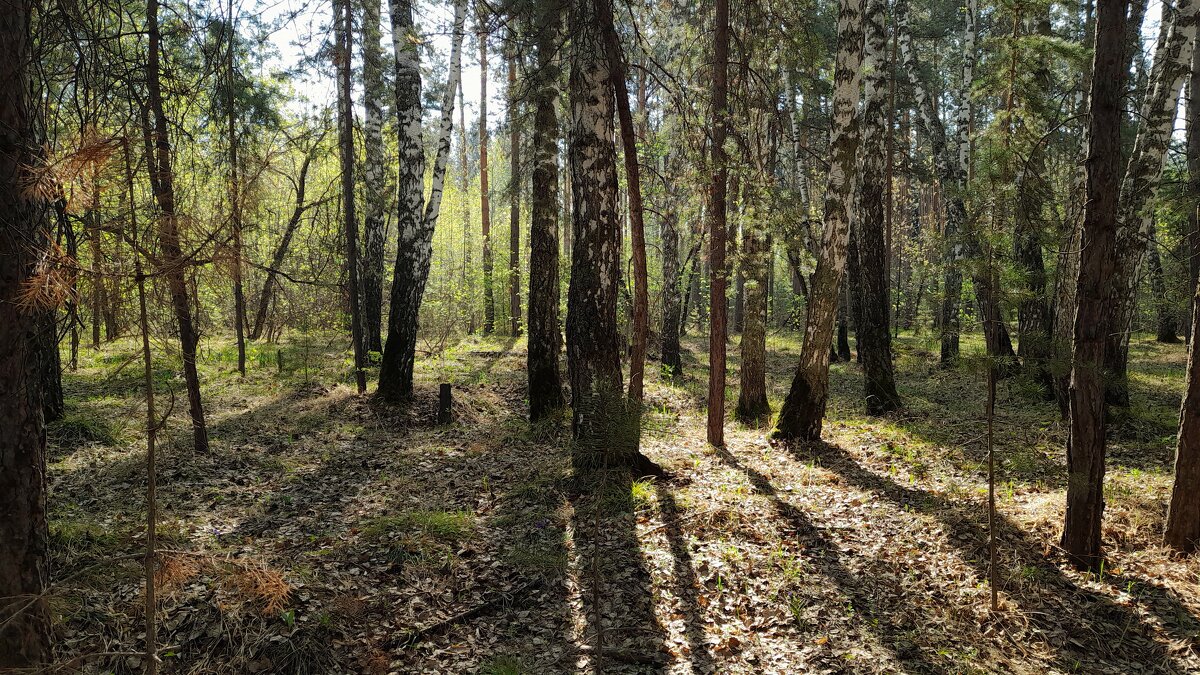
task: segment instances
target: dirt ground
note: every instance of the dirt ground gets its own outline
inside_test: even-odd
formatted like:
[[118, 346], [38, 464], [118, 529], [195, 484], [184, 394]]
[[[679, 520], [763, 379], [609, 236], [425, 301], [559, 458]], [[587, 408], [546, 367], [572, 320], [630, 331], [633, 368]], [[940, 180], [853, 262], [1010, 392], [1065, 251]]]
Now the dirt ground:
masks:
[[[418, 364], [418, 398], [411, 406], [395, 407], [352, 395], [342, 343], [302, 334], [283, 345], [256, 345], [245, 381], [236, 376], [230, 344], [209, 342], [201, 356], [213, 451], [192, 453], [180, 380], [166, 358], [156, 370], [160, 409], [172, 408], [158, 464], [161, 548], [159, 635], [166, 673], [739, 673], [1200, 673], [1200, 561], [1173, 559], [1157, 544], [1166, 510], [1185, 349], [1135, 340], [1132, 366], [1133, 406], [1112, 425], [1104, 535], [1109, 563], [1101, 576], [1073, 572], [1056, 547], [1065, 493], [1064, 429], [1054, 403], [1040, 400], [1022, 377], [1001, 383], [996, 409], [1000, 611], [989, 612], [987, 496], [983, 376], [971, 368], [939, 370], [928, 338], [905, 335], [899, 340], [898, 382], [906, 408], [884, 419], [867, 418], [860, 403], [861, 369], [851, 362], [832, 366], [833, 395], [823, 444], [772, 448], [763, 430], [729, 423], [725, 450], [704, 441], [704, 340], [689, 337], [683, 380], [648, 377], [641, 448], [672, 474], [668, 480], [633, 482], [613, 475], [585, 488], [570, 476], [568, 417], [532, 426], [525, 419], [525, 344], [508, 338], [472, 338]], [[51, 428], [50, 499], [57, 657], [70, 671], [141, 673], [142, 624], [145, 462], [140, 360], [131, 340], [83, 354], [79, 372], [66, 374], [68, 415]], [[769, 389], [777, 411], [799, 353], [797, 335], [770, 336]], [[432, 424], [440, 380], [455, 386], [454, 423]], [[736, 401], [736, 336], [728, 400]]]

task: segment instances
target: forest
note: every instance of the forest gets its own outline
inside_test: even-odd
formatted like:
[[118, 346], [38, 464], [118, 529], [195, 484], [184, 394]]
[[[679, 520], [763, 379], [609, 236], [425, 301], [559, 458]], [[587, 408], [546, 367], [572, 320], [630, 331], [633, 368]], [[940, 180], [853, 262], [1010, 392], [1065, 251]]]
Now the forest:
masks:
[[1055, 674], [1200, 673], [1200, 365], [1192, 352], [1200, 320], [1200, 0], [0, 0], [0, 673], [134, 674], [667, 673]]

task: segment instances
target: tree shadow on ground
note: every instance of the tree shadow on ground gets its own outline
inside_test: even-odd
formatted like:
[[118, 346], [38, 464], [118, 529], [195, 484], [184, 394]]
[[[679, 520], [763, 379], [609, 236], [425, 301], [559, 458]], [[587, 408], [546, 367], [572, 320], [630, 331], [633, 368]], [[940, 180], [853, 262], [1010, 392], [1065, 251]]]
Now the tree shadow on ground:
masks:
[[841, 561], [842, 554], [824, 533], [822, 528], [814, 524], [802, 510], [785, 500], [766, 476], [760, 472], [747, 466], [726, 449], [716, 449], [716, 456], [727, 465], [745, 475], [757, 493], [768, 498], [778, 514], [794, 531], [792, 535], [806, 547], [805, 557], [823, 577], [838, 586], [864, 619], [861, 624], [869, 625], [892, 655], [907, 668], [919, 673], [947, 674], [952, 672], [939, 662], [934, 652], [923, 646], [916, 637], [923, 628], [903, 609], [903, 599], [893, 600], [892, 590], [853, 573]]
[[673, 593], [678, 603], [677, 610], [683, 614], [685, 624], [684, 632], [689, 652], [687, 657], [694, 673], [712, 673], [715, 668], [712, 655], [707, 644], [703, 618], [698, 605], [698, 589], [700, 584], [693, 562], [688, 538], [682, 526], [680, 510], [676, 502], [673, 492], [665, 483], [656, 483], [656, 495], [664, 530], [672, 557], [673, 573]]
[[[1023, 609], [1022, 615], [1055, 651], [1055, 664], [1067, 671], [1104, 672], [1115, 667], [1123, 672], [1183, 672], [1163, 643], [1155, 639], [1154, 630], [1134, 611], [1097, 592], [1080, 587], [1047, 557], [1047, 546], [998, 513], [998, 545], [1004, 594]], [[846, 450], [826, 442], [789, 448], [790, 454], [800, 462], [814, 461], [856, 487], [885, 498], [902, 509], [912, 509], [935, 517], [948, 528], [947, 540], [956, 547], [981, 580], [988, 576], [986, 511], [975, 503], [959, 504], [925, 490], [906, 487], [863, 467]], [[1161, 594], [1155, 603], [1168, 607], [1176, 617], [1186, 617], [1184, 630], [1195, 637], [1198, 621], [1180, 602]]]

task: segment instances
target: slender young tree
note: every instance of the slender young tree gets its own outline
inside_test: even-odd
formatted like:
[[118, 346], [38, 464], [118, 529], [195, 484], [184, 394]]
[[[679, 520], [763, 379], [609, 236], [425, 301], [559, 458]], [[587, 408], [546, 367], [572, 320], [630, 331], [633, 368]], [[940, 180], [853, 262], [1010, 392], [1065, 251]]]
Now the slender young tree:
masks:
[[491, 223], [488, 160], [489, 137], [487, 116], [488, 88], [487, 18], [484, 4], [479, 5], [477, 37], [479, 43], [480, 63], [479, 161], [480, 165], [480, 193], [484, 306], [484, 335], [491, 335], [495, 329], [495, 311], [493, 270], [494, 264], [491, 236]]
[[854, 304], [858, 313], [855, 322], [859, 357], [863, 363], [864, 395], [868, 414], [878, 415], [900, 408], [901, 401], [896, 389], [892, 359], [888, 288], [885, 187], [886, 126], [888, 101], [885, 22], [886, 0], [866, 0], [864, 19], [865, 44], [862, 65], [864, 85], [864, 106], [859, 126], [861, 137], [855, 195], [855, 217], [852, 221], [850, 260], [859, 270], [859, 296]]
[[157, 221], [161, 271], [167, 280], [180, 338], [184, 374], [188, 397], [195, 452], [202, 453], [208, 452], [208, 437], [196, 361], [198, 339], [185, 272], [191, 261], [184, 256], [181, 246], [168, 122], [161, 90], [161, 41], [157, 0], [147, 0], [148, 56], [146, 68], [148, 109], [144, 114], [152, 115], [153, 125], [146, 130], [147, 154], [151, 186], [158, 206]]
[[461, 71], [461, 53], [467, 0], [456, 0], [448, 80], [443, 97], [429, 199], [424, 198], [425, 157], [422, 140], [421, 80], [418, 47], [410, 0], [395, 0], [392, 4], [393, 43], [396, 65], [396, 103], [401, 163], [399, 176], [398, 221], [399, 240], [391, 298], [388, 335], [381, 364], [378, 391], [385, 400], [398, 401], [411, 398], [413, 391], [413, 376], [420, 307], [431, 264], [433, 235], [440, 208], [452, 135], [454, 103]]
[[510, 334], [515, 337], [521, 334], [520, 280], [520, 217], [521, 171], [519, 101], [517, 89], [517, 58], [511, 53], [507, 60], [508, 82], [508, 120], [510, 136], [510, 162], [509, 195], [510, 207], [509, 230], [509, 269], [508, 278], [509, 294]]
[[[1181, 552], [1192, 553], [1200, 544], [1200, 361], [1196, 354], [1196, 342], [1194, 338], [1189, 348], [1186, 376], [1187, 388], [1181, 407], [1176, 451], [1174, 483], [1168, 511], [1163, 543]], [[1200, 327], [1200, 284], [1196, 285], [1192, 303], [1192, 336]]]
[[49, 538], [46, 510], [46, 437], [42, 411], [41, 380], [35, 346], [39, 311], [19, 301], [26, 285], [35, 275], [38, 247], [45, 248], [46, 205], [30, 198], [25, 189], [28, 169], [36, 164], [38, 143], [36, 137], [38, 107], [30, 97], [30, 70], [34, 62], [30, 25], [34, 4], [29, 0], [9, 2], [0, 13], [0, 113], [6, 140], [0, 144], [0, 515], [0, 634], [0, 669], [33, 668], [51, 658], [51, 625], [49, 607], [43, 594], [49, 581]]
[[707, 439], [710, 445], [724, 447], [724, 429], [726, 366], [727, 279], [726, 258], [727, 216], [726, 196], [728, 169], [724, 145], [728, 126], [727, 84], [729, 55], [729, 11], [728, 0], [714, 0], [715, 22], [713, 54], [712, 125], [710, 150], [712, 178], [709, 188], [708, 210], [709, 226], [709, 260], [711, 272], [710, 292], [709, 353], [710, 362], [707, 407]]
[[535, 110], [532, 144], [533, 160], [531, 201], [527, 368], [531, 420], [538, 421], [564, 405], [559, 362], [561, 335], [559, 326], [558, 173], [558, 123], [555, 105], [558, 95], [559, 68], [556, 54], [561, 38], [561, 5], [559, 0], [540, 0], [536, 5], [533, 30], [536, 50], [536, 70], [531, 84]]
[[1070, 424], [1067, 448], [1068, 480], [1065, 522], [1061, 544], [1075, 565], [1097, 570], [1101, 562], [1101, 527], [1105, 462], [1105, 423], [1104, 366], [1107, 335], [1115, 323], [1115, 281], [1111, 272], [1116, 261], [1117, 206], [1120, 181], [1122, 99], [1126, 76], [1123, 58], [1127, 0], [1097, 0], [1097, 21], [1090, 93], [1086, 192], [1073, 345], [1073, 363], [1070, 390]]
[[338, 104], [339, 150], [342, 184], [342, 212], [344, 223], [349, 304], [351, 319], [352, 348], [355, 378], [358, 394], [366, 392], [366, 383], [361, 306], [359, 301], [357, 223], [355, 204], [354, 173], [355, 156], [354, 147], [352, 98], [352, 15], [351, 0], [335, 0], [333, 5], [338, 47], [336, 59], [338, 70]]
[[662, 215], [659, 219], [661, 247], [663, 313], [661, 335], [661, 363], [670, 373], [673, 378], [682, 375], [682, 364], [680, 338], [685, 318], [682, 310], [681, 273], [679, 230], [678, 197], [672, 172], [675, 166], [672, 155], [669, 151], [664, 159], [662, 174], [665, 180], [665, 202]]
[[385, 149], [382, 130], [385, 91], [383, 69], [384, 63], [381, 45], [381, 0], [363, 0], [362, 39], [363, 108], [364, 178], [363, 257], [361, 268], [362, 308], [364, 331], [364, 346], [369, 352], [382, 353], [382, 307], [385, 253], [385, 214], [388, 198], [385, 170]]
[[234, 308], [235, 337], [238, 354], [238, 371], [244, 378], [246, 370], [246, 306], [243, 279], [243, 230], [239, 165], [239, 148], [237, 102], [235, 94], [236, 72], [235, 66], [236, 24], [233, 0], [227, 2], [228, 26], [226, 77], [226, 94], [228, 137], [230, 221], [232, 248], [231, 256]]
[[825, 197], [825, 223], [817, 266], [811, 278], [804, 341], [798, 366], [772, 435], [777, 440], [819, 440], [828, 396], [829, 352], [848, 247], [852, 181], [858, 138], [856, 109], [859, 99], [863, 45], [862, 0], [841, 0], [839, 4], [837, 50], [834, 75], [833, 124], [830, 139], [831, 158]]

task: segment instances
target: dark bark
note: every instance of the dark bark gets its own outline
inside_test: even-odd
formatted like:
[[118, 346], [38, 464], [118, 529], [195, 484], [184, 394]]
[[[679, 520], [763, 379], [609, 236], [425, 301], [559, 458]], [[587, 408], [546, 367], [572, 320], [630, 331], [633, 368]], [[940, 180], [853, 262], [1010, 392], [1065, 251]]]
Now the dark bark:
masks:
[[568, 367], [572, 393], [573, 465], [582, 472], [603, 468], [635, 468], [640, 463], [638, 415], [623, 391], [617, 318], [619, 259], [619, 232], [617, 175], [613, 128], [613, 84], [602, 27], [604, 9], [589, 0], [572, 1], [568, 25], [571, 42], [570, 104], [571, 108], [569, 155], [572, 189], [573, 252], [566, 329]]
[[510, 55], [508, 59], [508, 92], [509, 102], [508, 119], [510, 134], [510, 161], [509, 194], [510, 207], [509, 230], [509, 272], [508, 277], [509, 295], [510, 335], [517, 336], [521, 334], [520, 281], [520, 188], [521, 184], [520, 135], [517, 93], [516, 58]]
[[238, 353], [238, 371], [244, 378], [246, 371], [246, 308], [243, 278], [243, 227], [241, 207], [241, 193], [238, 156], [239, 142], [237, 129], [238, 121], [235, 97], [235, 69], [234, 50], [236, 39], [234, 7], [233, 0], [228, 0], [228, 21], [227, 70], [226, 74], [228, 129], [230, 219], [232, 259], [232, 288], [234, 304], [235, 339]]
[[834, 350], [838, 360], [848, 362], [852, 360], [853, 356], [849, 341], [849, 317], [850, 309], [848, 280], [845, 280], [839, 294], [837, 317], [837, 327], [836, 344]]
[[710, 445], [724, 447], [724, 414], [726, 371], [726, 286], [727, 282], [726, 253], [727, 222], [726, 217], [727, 164], [724, 146], [727, 130], [727, 81], [729, 61], [729, 0], [714, 0], [715, 25], [713, 51], [711, 130], [711, 165], [713, 174], [709, 188], [708, 210], [710, 243], [709, 262], [711, 270], [709, 340], [709, 357], [710, 361], [707, 406], [707, 439]]
[[663, 286], [663, 319], [661, 333], [661, 363], [670, 373], [672, 377], [678, 377], [683, 373], [680, 340], [684, 320], [683, 311], [683, 299], [680, 292], [680, 272], [678, 214], [674, 208], [673, 190], [667, 189], [667, 210], [659, 220], [660, 228]]
[[483, 331], [486, 336], [492, 334], [495, 329], [494, 273], [494, 261], [491, 237], [491, 222], [489, 186], [488, 154], [489, 136], [487, 121], [487, 103], [488, 99], [487, 86], [488, 72], [486, 18], [482, 8], [479, 15], [479, 29], [476, 36], [479, 42], [481, 84], [479, 126], [480, 189], [483, 285], [484, 303], [484, 320]]
[[538, 4], [536, 23], [537, 72], [533, 90], [535, 111], [532, 145], [533, 158], [531, 205], [528, 326], [528, 382], [531, 420], [540, 420], [564, 404], [559, 362], [561, 335], [559, 325], [559, 301], [560, 297], [558, 231], [558, 123], [555, 105], [558, 94], [558, 73], [555, 55], [559, 43], [561, 26], [560, 7], [557, 2], [542, 2]]
[[[1194, 342], [1189, 352], [1187, 367], [1187, 388], [1181, 408], [1176, 452], [1174, 484], [1168, 511], [1164, 537], [1165, 544], [1185, 553], [1194, 552], [1200, 544], [1200, 365]], [[1195, 289], [1192, 305], [1192, 335], [1200, 328], [1200, 284]]]
[[148, 163], [150, 167], [150, 181], [158, 208], [157, 219], [161, 269], [167, 280], [180, 338], [184, 374], [188, 397], [195, 452], [208, 452], [208, 437], [196, 361], [198, 337], [185, 271], [192, 261], [185, 258], [181, 248], [178, 217], [176, 211], [172, 155], [160, 81], [161, 40], [158, 21], [158, 0], [147, 0], [148, 56], [146, 71], [149, 112], [153, 117], [153, 125], [147, 132], [152, 149], [148, 147]]
[[357, 225], [354, 175], [355, 164], [352, 99], [351, 65], [353, 25], [351, 0], [335, 0], [334, 5], [336, 31], [338, 35], [340, 57], [336, 60], [339, 66], [338, 91], [339, 152], [341, 163], [342, 193], [346, 262], [354, 371], [357, 392], [362, 395], [366, 390], [366, 379], [363, 343], [363, 325], [360, 313]]
[[1180, 342], [1177, 332], [1177, 323], [1173, 304], [1166, 287], [1164, 272], [1156, 238], [1156, 227], [1152, 221], [1149, 235], [1148, 252], [1149, 277], [1151, 287], [1156, 318], [1156, 341], [1161, 343], [1176, 344]]
[[363, 81], [364, 205], [361, 277], [362, 302], [361, 307], [364, 335], [364, 348], [370, 353], [381, 354], [383, 350], [382, 335], [382, 312], [386, 237], [385, 214], [388, 199], [385, 174], [385, 145], [383, 140], [384, 68], [383, 52], [380, 45], [381, 27], [381, 0], [366, 0], [362, 3], [363, 13], [361, 32], [362, 38]]
[[1095, 571], [1101, 564], [1101, 528], [1105, 463], [1105, 422], [1104, 367], [1107, 336], [1115, 324], [1115, 288], [1111, 273], [1116, 263], [1115, 249], [1117, 204], [1120, 182], [1122, 97], [1126, 76], [1123, 58], [1127, 0], [1098, 0], [1096, 34], [1091, 84], [1086, 189], [1080, 268], [1077, 289], [1078, 306], [1074, 327], [1072, 377], [1070, 391], [1070, 425], [1067, 449], [1068, 470], [1067, 507], [1061, 544], [1075, 565]]
[[28, 69], [33, 62], [30, 26], [32, 3], [27, 0], [8, 3], [0, 14], [0, 128], [5, 129], [0, 139], [0, 515], [0, 637], [0, 669], [33, 668], [51, 658], [51, 619], [44, 593], [49, 581], [48, 532], [46, 510], [46, 438], [43, 417], [38, 335], [42, 328], [38, 308], [26, 306], [18, 299], [35, 272], [38, 253], [50, 243], [42, 239], [47, 215], [45, 205], [28, 200], [23, 189], [26, 168], [37, 164], [36, 108], [30, 98]]

